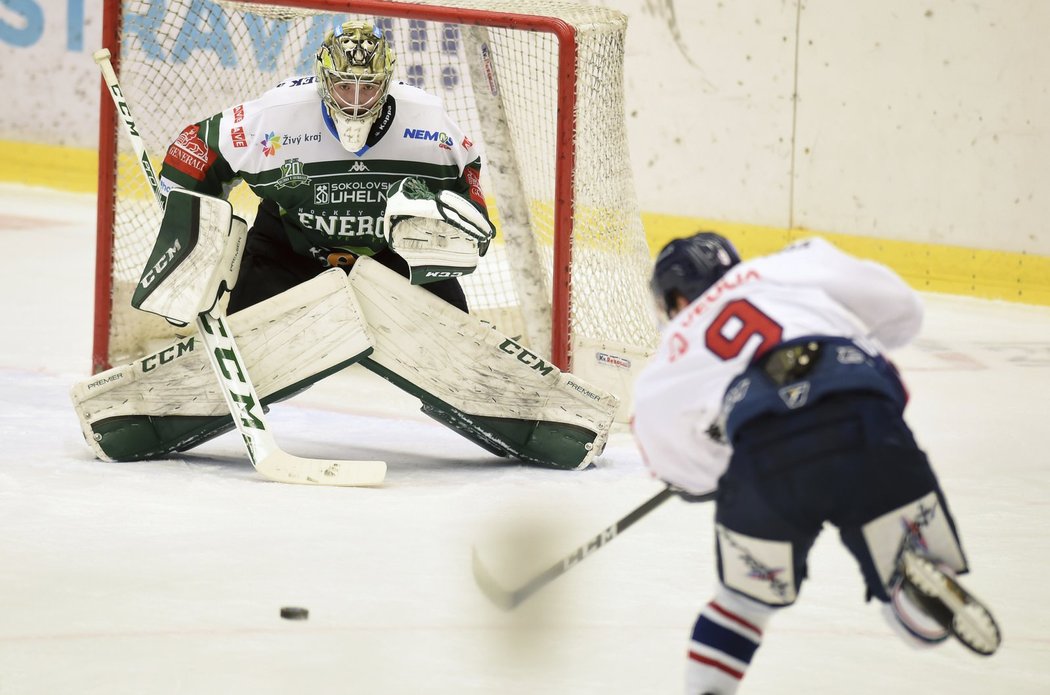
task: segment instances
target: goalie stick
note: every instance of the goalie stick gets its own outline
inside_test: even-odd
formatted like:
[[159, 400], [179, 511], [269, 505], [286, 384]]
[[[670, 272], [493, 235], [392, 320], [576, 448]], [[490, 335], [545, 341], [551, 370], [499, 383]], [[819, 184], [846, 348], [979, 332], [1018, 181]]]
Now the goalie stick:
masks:
[[548, 567], [514, 589], [506, 589], [499, 586], [482, 562], [476, 547], [472, 548], [472, 565], [474, 578], [482, 593], [499, 608], [509, 611], [515, 608], [593, 553], [606, 545], [635, 523], [660, 506], [672, 496], [679, 495], [691, 502], [700, 502], [715, 499], [716, 492], [703, 495], [685, 495], [671, 486], [666, 486], [662, 490], [613, 524], [606, 528]]
[[[329, 460], [296, 457], [280, 449], [265, 418], [261, 403], [221, 308], [216, 307], [197, 316], [196, 325], [235, 425], [242, 438], [251, 463], [261, 475], [275, 482], [344, 486], [361, 486], [378, 485], [385, 479], [386, 463], [381, 461]], [[141, 169], [158, 203], [163, 205], [157, 178], [111, 62], [109, 49], [101, 49], [93, 55], [134, 149]]]

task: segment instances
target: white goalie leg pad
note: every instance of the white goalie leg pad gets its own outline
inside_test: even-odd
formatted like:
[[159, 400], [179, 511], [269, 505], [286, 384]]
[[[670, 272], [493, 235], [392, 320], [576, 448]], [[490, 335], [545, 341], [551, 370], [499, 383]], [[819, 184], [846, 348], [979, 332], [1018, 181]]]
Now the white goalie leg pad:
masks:
[[375, 336], [374, 351], [368, 359], [468, 415], [556, 423], [578, 427], [595, 434], [585, 457], [576, 467], [585, 468], [604, 448], [619, 400], [613, 395], [556, 368], [553, 364], [476, 318], [457, 309], [371, 259], [361, 258], [350, 273], [350, 284], [357, 294], [364, 318]]
[[[281, 294], [229, 316], [228, 322], [261, 399], [367, 355], [374, 344], [344, 270], [334, 268]], [[99, 445], [91, 425], [103, 420], [131, 416], [222, 416], [230, 413], [198, 336], [194, 333], [166, 348], [125, 365], [105, 371], [75, 385], [70, 393], [86, 439], [98, 458], [112, 460]]]
[[199, 313], [210, 310], [224, 291], [232, 288], [236, 279], [247, 233], [246, 221], [233, 215], [232, 207], [228, 201], [176, 188], [169, 193], [161, 226], [152, 252], [133, 295], [132, 304], [135, 308], [162, 316], [177, 325], [186, 325], [194, 321]]

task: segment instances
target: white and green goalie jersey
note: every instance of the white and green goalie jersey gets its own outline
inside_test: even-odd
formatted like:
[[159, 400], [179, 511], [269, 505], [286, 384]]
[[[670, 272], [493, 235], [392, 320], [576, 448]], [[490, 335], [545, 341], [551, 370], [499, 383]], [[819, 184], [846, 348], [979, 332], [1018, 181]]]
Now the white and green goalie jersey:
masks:
[[242, 180], [261, 198], [278, 204], [289, 241], [296, 253], [323, 261], [331, 251], [345, 251], [368, 256], [386, 247], [382, 226], [388, 186], [405, 177], [421, 178], [434, 193], [447, 189], [461, 194], [487, 215], [484, 198], [479, 184], [481, 161], [474, 145], [445, 112], [438, 98], [403, 83], [394, 83], [363, 148], [353, 154], [341, 147], [334, 125], [321, 103], [313, 75], [285, 80], [259, 98], [231, 108], [184, 129], [168, 149], [161, 171], [161, 189], [164, 194], [176, 187], [223, 197]]

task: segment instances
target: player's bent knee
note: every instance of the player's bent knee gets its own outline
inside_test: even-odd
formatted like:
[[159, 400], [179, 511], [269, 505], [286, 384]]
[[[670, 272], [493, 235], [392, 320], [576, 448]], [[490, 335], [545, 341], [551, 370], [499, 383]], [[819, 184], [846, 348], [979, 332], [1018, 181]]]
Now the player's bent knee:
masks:
[[960, 574], [968, 570], [966, 561], [950, 515], [936, 491], [931, 491], [923, 496], [884, 514], [863, 525], [861, 535], [865, 546], [858, 556], [861, 566], [868, 567], [866, 579], [871, 593], [882, 601], [888, 601], [902, 546], [908, 537], [915, 539], [925, 547], [925, 554]]
[[797, 598], [801, 578], [796, 578], [793, 546], [791, 542], [760, 539], [730, 530], [721, 524], [716, 524], [717, 550], [719, 559], [720, 579], [724, 585], [744, 596], [769, 606], [780, 607], [792, 604]]

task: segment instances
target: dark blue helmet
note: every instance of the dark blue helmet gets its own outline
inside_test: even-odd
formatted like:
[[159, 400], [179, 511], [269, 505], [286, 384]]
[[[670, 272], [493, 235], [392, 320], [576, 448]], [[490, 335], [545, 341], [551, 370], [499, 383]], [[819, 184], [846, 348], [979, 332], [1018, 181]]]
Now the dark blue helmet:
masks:
[[675, 305], [675, 295], [679, 294], [691, 303], [714, 284], [731, 268], [741, 262], [740, 256], [730, 241], [717, 233], [702, 231], [688, 237], [671, 241], [661, 251], [657, 257], [651, 281], [651, 290], [660, 309], [667, 315]]

